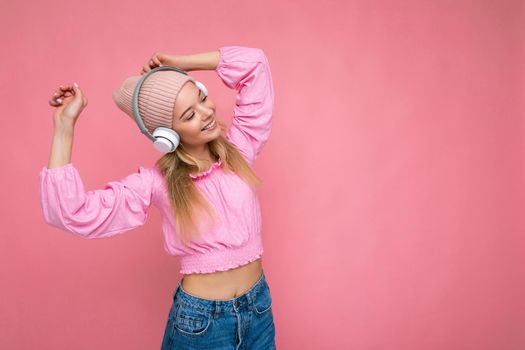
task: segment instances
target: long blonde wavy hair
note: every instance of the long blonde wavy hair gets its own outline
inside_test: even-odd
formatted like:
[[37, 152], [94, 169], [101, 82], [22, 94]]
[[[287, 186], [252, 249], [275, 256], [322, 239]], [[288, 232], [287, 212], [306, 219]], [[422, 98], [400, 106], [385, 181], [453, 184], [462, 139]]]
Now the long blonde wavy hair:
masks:
[[[175, 219], [176, 229], [176, 234], [185, 245], [199, 235], [198, 223], [204, 222], [206, 214], [211, 221], [207, 221], [212, 224], [216, 223], [217, 217], [215, 211], [194, 184], [189, 173], [206, 171], [199, 164], [196, 158], [192, 156], [180, 146], [173, 152], [167, 153], [156, 161], [155, 165], [159, 168], [166, 182], [169, 198]], [[235, 173], [255, 190], [263, 183], [240, 152], [222, 134], [227, 127], [223, 122], [216, 119], [221, 130], [221, 135], [208, 143], [212, 155], [222, 160], [223, 171]]]

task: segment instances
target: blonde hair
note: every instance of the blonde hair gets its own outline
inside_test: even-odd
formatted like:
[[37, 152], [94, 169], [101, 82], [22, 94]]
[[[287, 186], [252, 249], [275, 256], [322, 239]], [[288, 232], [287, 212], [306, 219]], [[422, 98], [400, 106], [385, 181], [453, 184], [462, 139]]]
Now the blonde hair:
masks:
[[[210, 224], [216, 223], [217, 219], [216, 212], [211, 208], [210, 204], [204, 197], [194, 184], [190, 176], [192, 172], [201, 172], [205, 170], [200, 167], [199, 162], [179, 145], [175, 151], [166, 154], [157, 160], [155, 164], [160, 170], [166, 182], [170, 202], [172, 206], [175, 219], [176, 236], [186, 245], [201, 233], [198, 228], [198, 223], [205, 222], [204, 217], [206, 215], [211, 219]], [[208, 143], [212, 155], [221, 159], [223, 171], [235, 173], [255, 190], [263, 183], [240, 152], [222, 134], [226, 127], [224, 123], [216, 119], [221, 130], [221, 135]]]

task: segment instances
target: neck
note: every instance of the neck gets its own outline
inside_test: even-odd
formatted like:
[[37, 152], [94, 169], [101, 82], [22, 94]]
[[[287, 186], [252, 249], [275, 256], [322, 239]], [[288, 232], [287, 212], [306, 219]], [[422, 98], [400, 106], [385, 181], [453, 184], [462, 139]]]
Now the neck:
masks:
[[199, 161], [209, 161], [214, 162], [214, 158], [207, 143], [206, 144], [194, 147], [189, 147], [185, 145], [183, 146], [185, 151]]

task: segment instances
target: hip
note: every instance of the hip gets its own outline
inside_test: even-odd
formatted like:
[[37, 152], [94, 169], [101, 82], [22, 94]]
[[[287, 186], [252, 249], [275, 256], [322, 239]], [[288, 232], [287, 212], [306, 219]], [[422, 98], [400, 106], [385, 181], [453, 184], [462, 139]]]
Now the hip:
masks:
[[162, 350], [171, 349], [232, 349], [233, 345], [237, 350], [262, 350], [275, 349], [275, 328], [272, 309], [272, 300], [270, 289], [262, 270], [260, 277], [245, 293], [227, 300], [214, 300], [199, 297], [186, 292], [179, 281], [173, 297], [173, 303], [168, 318], [162, 346]]

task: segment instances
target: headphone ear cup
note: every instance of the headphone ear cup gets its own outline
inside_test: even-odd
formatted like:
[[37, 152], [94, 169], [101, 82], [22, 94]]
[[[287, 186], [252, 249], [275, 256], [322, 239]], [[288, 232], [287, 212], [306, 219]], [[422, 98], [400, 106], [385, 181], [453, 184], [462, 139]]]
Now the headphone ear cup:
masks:
[[164, 127], [157, 127], [152, 134], [155, 138], [155, 141], [153, 142], [154, 148], [163, 153], [168, 153], [172, 152], [176, 150], [180, 142], [180, 137], [178, 133], [172, 129]]
[[199, 81], [195, 81], [196, 86], [202, 91], [205, 96], [208, 96], [208, 91], [204, 84]]

